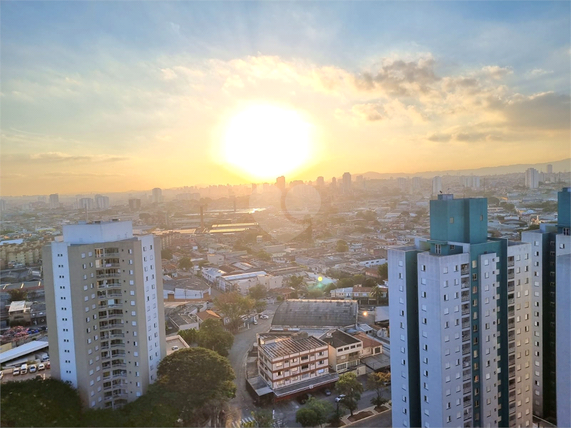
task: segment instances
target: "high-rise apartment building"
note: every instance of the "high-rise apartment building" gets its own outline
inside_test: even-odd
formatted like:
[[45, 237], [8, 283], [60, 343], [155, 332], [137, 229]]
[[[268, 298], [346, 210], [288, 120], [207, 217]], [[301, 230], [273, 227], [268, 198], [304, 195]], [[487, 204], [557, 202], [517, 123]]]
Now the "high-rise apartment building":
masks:
[[156, 188], [152, 189], [152, 198], [151, 196], [152, 203], [157, 204], [161, 203], [163, 201], [162, 190], [161, 188]]
[[412, 177], [411, 183], [411, 187], [413, 192], [418, 191], [421, 189], [422, 179], [421, 177]]
[[548, 164], [546, 168], [546, 172], [549, 174], [552, 174], [553, 172], [553, 166], [552, 164]]
[[128, 200], [129, 208], [132, 211], [136, 211], [140, 210], [141, 206], [141, 199], [130, 199]]
[[285, 177], [286, 176], [279, 176], [281, 177], [277, 177], [275, 186], [282, 191], [284, 191], [286, 186]]
[[[522, 232], [521, 240], [531, 245], [533, 293], [533, 354], [534, 362], [533, 381], [533, 400], [534, 412], [537, 416], [555, 422], [561, 426], [571, 426], [571, 422], [561, 424], [558, 419], [558, 399], [557, 382], [559, 378], [556, 346], [571, 342], [570, 330], [565, 327], [565, 318], [571, 315], [571, 306], [564, 307], [564, 294], [568, 295], [571, 282], [562, 269], [562, 273], [558, 273], [558, 265], [571, 255], [571, 238], [570, 234], [571, 222], [571, 188], [565, 187], [558, 194], [558, 224], [540, 224], [540, 229]], [[558, 315], [557, 308], [563, 307], [563, 313]], [[557, 338], [562, 336], [567, 338], [560, 343]], [[560, 300], [559, 292], [563, 293]]]
[[55, 209], [59, 208], [59, 195], [57, 194], [50, 194], [49, 197], [49, 205], [50, 209]]
[[134, 236], [131, 222], [112, 221], [63, 226], [63, 241], [53, 241], [43, 249], [44, 275], [52, 377], [69, 382], [78, 389], [83, 402], [90, 408], [116, 408], [142, 395], [150, 384], [156, 380], [158, 363], [166, 354], [162, 282], [161, 249], [160, 238], [150, 235]]
[[110, 205], [110, 202], [109, 197], [97, 194], [94, 198], [96, 208], [102, 210], [109, 209]]
[[350, 173], [349, 172], [345, 172], [342, 177], [342, 180], [343, 192], [348, 193], [351, 191], [352, 178]]
[[392, 393], [392, 423], [394, 427], [463, 427], [532, 426], [531, 287], [530, 244], [487, 238], [487, 199], [454, 199], [452, 195], [442, 194], [430, 203], [430, 239], [418, 239], [414, 246], [390, 249], [389, 256]]
[[540, 179], [539, 171], [533, 168], [528, 168], [525, 173], [525, 186], [531, 189], [534, 189], [539, 187], [539, 183]]
[[442, 181], [440, 176], [435, 176], [432, 181], [432, 195], [437, 195], [442, 193]]
[[316, 182], [316, 186], [320, 187], [324, 187], [325, 185], [324, 177], [322, 176], [318, 176]]

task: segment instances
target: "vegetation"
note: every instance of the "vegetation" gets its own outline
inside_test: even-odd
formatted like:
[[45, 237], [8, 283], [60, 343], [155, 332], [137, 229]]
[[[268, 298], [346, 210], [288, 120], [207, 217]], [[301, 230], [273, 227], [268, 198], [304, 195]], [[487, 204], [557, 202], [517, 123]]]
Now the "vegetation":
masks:
[[164, 249], [162, 250], [161, 251], [161, 258], [164, 259], [171, 260], [173, 256], [173, 254], [172, 250], [168, 249]]
[[327, 422], [328, 422], [333, 411], [333, 407], [330, 402], [318, 400], [313, 397], [310, 397], [305, 406], [300, 409], [296, 412], [296, 422], [299, 423], [304, 427], [310, 427], [321, 426]]
[[382, 398], [381, 394], [382, 390], [387, 384], [391, 379], [391, 374], [387, 372], [377, 372], [369, 374], [367, 381], [367, 388], [370, 390], [376, 390], [377, 395], [371, 399], [371, 403], [375, 405], [379, 406], [383, 404], [389, 400], [387, 400]]
[[336, 246], [336, 252], [345, 252], [349, 251], [349, 247], [346, 241], [340, 240], [338, 240]]
[[387, 298], [386, 296], [383, 296], [383, 294], [387, 293], [386, 289], [382, 288], [378, 286], [375, 286], [372, 291], [370, 295], [370, 297], [376, 300], [377, 304], [384, 300], [388, 305], [388, 302], [386, 302]]
[[345, 373], [340, 376], [339, 380], [336, 385], [336, 388], [340, 393], [346, 396], [341, 400], [341, 404], [350, 411], [351, 416], [353, 416], [353, 412], [358, 408], [358, 401], [360, 400], [363, 390], [363, 386], [357, 379], [355, 373]]
[[224, 357], [228, 356], [229, 351], [233, 344], [234, 336], [225, 329], [221, 321], [214, 319], [208, 319], [202, 323], [197, 333], [196, 341], [200, 347], [212, 350]]
[[378, 268], [378, 273], [380, 277], [381, 280], [388, 280], [388, 263], [384, 263], [386, 264], [379, 265]]
[[262, 285], [258, 284], [253, 287], [250, 288], [248, 293], [250, 297], [256, 300], [260, 300], [265, 298], [267, 296], [267, 292], [266, 288]]
[[271, 411], [266, 409], [250, 412], [253, 418], [257, 428], [269, 428], [273, 427], [273, 423], [274, 421], [273, 416]]
[[184, 257], [179, 261], [178, 266], [178, 268], [185, 270], [191, 269], [193, 267], [193, 263], [191, 261], [188, 257]]
[[158, 366], [158, 386], [163, 390], [165, 398], [176, 408], [180, 410], [183, 421], [187, 424], [196, 423], [208, 416], [217, 417], [227, 401], [235, 396], [236, 388], [234, 382], [235, 374], [228, 360], [215, 352], [207, 349], [198, 347], [179, 350], [164, 358]]
[[79, 426], [81, 422], [81, 404], [78, 392], [69, 384], [53, 379], [39, 380], [38, 378], [19, 382], [7, 382], [2, 385], [1, 404], [0, 414], [2, 426], [9, 427], [27, 426], [36, 427], [68, 427]]
[[11, 302], [16, 301], [22, 301], [27, 299], [27, 292], [23, 289], [14, 289], [12, 290], [8, 290], [8, 295], [9, 293]]
[[194, 329], [188, 329], [186, 330], [180, 330], [178, 331], [178, 335], [182, 337], [183, 340], [188, 344], [196, 343], [198, 339], [198, 330]]
[[304, 283], [304, 279], [303, 276], [302, 276], [293, 275], [288, 278], [286, 282], [287, 286], [291, 287], [297, 290], [297, 289], [301, 288]]
[[254, 307], [255, 301], [249, 297], [245, 297], [236, 292], [231, 292], [222, 294], [215, 298], [214, 303], [218, 310], [230, 319], [229, 325], [230, 331], [237, 331], [238, 327], [241, 323], [241, 316], [250, 312]]
[[270, 261], [271, 259], [271, 255], [265, 251], [263, 250], [261, 250], [256, 253], [255, 252], [255, 257], [263, 261]]

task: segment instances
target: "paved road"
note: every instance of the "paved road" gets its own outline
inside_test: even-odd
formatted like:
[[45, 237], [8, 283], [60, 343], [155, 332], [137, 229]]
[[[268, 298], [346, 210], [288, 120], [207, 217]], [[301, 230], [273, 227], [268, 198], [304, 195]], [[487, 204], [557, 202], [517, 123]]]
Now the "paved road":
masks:
[[363, 420], [353, 423], [348, 426], [358, 428], [381, 427], [392, 427], [392, 410], [390, 410], [385, 412]]

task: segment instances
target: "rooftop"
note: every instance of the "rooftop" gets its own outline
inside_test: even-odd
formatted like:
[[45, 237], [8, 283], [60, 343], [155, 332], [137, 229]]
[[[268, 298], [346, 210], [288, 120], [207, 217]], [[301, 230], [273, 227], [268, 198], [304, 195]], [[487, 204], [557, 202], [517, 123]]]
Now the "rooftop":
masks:
[[312, 336], [305, 338], [291, 338], [279, 339], [275, 341], [261, 345], [260, 347], [269, 357], [273, 359], [306, 352], [323, 347], [327, 347], [326, 343]]
[[327, 333], [320, 338], [332, 346], [332, 347], [337, 348], [342, 347], [348, 345], [355, 344], [360, 342], [360, 340], [340, 330], [336, 330]]
[[357, 301], [351, 300], [320, 300], [298, 299], [285, 300], [277, 309], [272, 322], [272, 326], [309, 327], [344, 327], [355, 324], [357, 315], [358, 307]]

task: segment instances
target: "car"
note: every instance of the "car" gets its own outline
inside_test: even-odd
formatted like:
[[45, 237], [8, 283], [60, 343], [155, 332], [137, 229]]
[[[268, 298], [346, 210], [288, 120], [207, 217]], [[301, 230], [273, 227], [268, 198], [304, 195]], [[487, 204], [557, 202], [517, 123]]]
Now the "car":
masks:
[[338, 396], [335, 398], [335, 400], [338, 404], [340, 402], [346, 397], [345, 394], [342, 394]]
[[37, 366], [34, 364], [33, 364], [29, 366], [29, 372], [31, 373], [35, 373], [37, 370]]
[[25, 362], [24, 364], [22, 364], [20, 368], [20, 372], [22, 375], [27, 373], [28, 371], [28, 366]]
[[50, 369], [51, 367], [50, 361], [49, 360], [45, 362], [45, 367], [46, 369]]
[[263, 314], [258, 317], [261, 319], [269, 319], [269, 316]]
[[324, 393], [326, 396], [330, 396], [331, 395], [331, 391], [330, 389], [326, 389], [325, 388]]
[[39, 374], [38, 373], [35, 377], [36, 380], [45, 380], [45, 375]]
[[180, 350], [179, 349], [179, 347], [177, 346], [172, 346], [171, 350], [172, 349], [174, 351]]
[[40, 363], [39, 365], [38, 363], [38, 367], [37, 369], [38, 371], [45, 370], [45, 366], [44, 363]]
[[258, 323], [258, 321], [254, 319], [253, 322], [254, 325], [257, 325]]
[[14, 368], [12, 372], [12, 375], [15, 376], [20, 375], [20, 368]]

